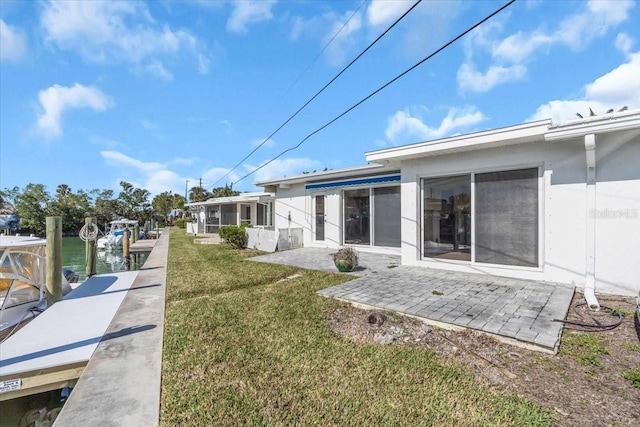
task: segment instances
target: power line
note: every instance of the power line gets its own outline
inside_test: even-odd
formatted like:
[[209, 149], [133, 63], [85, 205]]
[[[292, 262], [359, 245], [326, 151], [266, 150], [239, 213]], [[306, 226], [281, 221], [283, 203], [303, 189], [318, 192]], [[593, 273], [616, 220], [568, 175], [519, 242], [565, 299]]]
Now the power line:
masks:
[[[263, 141], [257, 146], [246, 156], [219, 179], [212, 185], [214, 186], [228, 175], [245, 161], [261, 147], [294, 118], [305, 108], [329, 86], [336, 80], [349, 68], [394, 27], [418, 5], [423, 0], [417, 0], [412, 6], [379, 36], [371, 43], [345, 67], [302, 106]], [[239, 182], [243, 178], [235, 182]]]
[[306, 136], [298, 144], [283, 151], [276, 156], [231, 184], [234, 185], [255, 173], [285, 154], [298, 148], [310, 138], [335, 122], [368, 100], [401, 78], [457, 41], [514, 3], [517, 0], [511, 0], [493, 12], [489, 15], [478, 22], [418, 62], [359, 101], [322, 126]]
[[356, 14], [362, 7], [367, 0], [362, 0], [360, 4], [357, 8], [344, 23], [337, 32], [335, 32], [331, 38], [317, 55], [301, 74], [296, 78], [289, 88], [290, 89], [297, 84], [297, 83], [304, 75], [315, 63], [336, 38], [349, 23]]

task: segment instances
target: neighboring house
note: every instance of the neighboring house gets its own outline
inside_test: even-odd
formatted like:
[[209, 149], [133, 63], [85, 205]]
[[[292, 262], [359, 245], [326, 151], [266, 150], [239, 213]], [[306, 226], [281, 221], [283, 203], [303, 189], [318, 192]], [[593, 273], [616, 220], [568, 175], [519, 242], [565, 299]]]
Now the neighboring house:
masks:
[[242, 193], [236, 196], [213, 198], [200, 202], [189, 203], [184, 206], [195, 216], [197, 221], [197, 233], [217, 233], [219, 227], [227, 225], [240, 225], [243, 223], [248, 223], [255, 227], [262, 227], [272, 229], [273, 225], [273, 207], [274, 195], [271, 193]]
[[401, 253], [402, 264], [530, 279], [570, 283], [608, 293], [637, 295], [640, 287], [640, 109], [557, 124], [547, 120], [365, 153], [366, 160], [376, 164], [259, 182], [255, 184], [275, 193], [275, 228], [299, 227], [303, 229], [304, 246], [338, 247], [346, 243], [364, 251]]

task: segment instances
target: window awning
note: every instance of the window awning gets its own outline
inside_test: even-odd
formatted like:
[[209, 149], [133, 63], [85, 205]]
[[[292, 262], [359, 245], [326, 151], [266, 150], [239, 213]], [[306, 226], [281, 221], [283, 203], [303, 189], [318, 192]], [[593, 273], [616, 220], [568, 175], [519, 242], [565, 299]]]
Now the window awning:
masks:
[[306, 185], [305, 188], [307, 190], [315, 190], [333, 188], [353, 186], [359, 186], [376, 184], [396, 182], [400, 182], [401, 177], [398, 173], [397, 175], [379, 176], [373, 177], [329, 182], [310, 184]]

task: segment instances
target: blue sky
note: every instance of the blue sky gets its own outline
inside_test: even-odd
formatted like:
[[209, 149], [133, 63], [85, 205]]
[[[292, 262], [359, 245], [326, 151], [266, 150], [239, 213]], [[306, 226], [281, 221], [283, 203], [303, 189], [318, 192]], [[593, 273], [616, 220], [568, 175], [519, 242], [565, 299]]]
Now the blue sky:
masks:
[[[201, 180], [206, 188], [236, 181], [285, 150], [506, 2], [424, 1], [289, 124], [222, 181], [215, 183], [282, 123], [414, 3], [400, 0], [286, 1], [94, 1], [1, 1], [0, 9], [0, 188], [42, 183], [53, 193], [58, 184], [67, 184], [73, 189], [118, 188], [122, 179], [155, 194], [169, 190], [180, 194]], [[234, 185], [235, 190], [250, 191], [257, 180], [363, 164], [366, 151], [521, 123], [543, 117], [563, 122], [591, 109], [600, 115], [610, 108], [640, 108], [640, 7], [632, 1], [519, 1], [484, 25], [427, 62], [291, 152]]]

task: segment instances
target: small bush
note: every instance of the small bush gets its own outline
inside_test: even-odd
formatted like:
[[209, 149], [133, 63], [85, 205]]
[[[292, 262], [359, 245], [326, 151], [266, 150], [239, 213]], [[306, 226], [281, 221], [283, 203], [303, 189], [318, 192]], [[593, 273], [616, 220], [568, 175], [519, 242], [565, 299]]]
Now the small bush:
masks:
[[224, 226], [219, 228], [218, 233], [221, 238], [226, 242], [230, 244], [233, 248], [240, 249], [245, 248], [247, 241], [247, 237], [245, 229], [247, 227], [243, 226]]
[[182, 219], [178, 219], [175, 221], [175, 225], [179, 228], [184, 229], [186, 228], [187, 220], [188, 219], [180, 218]]

